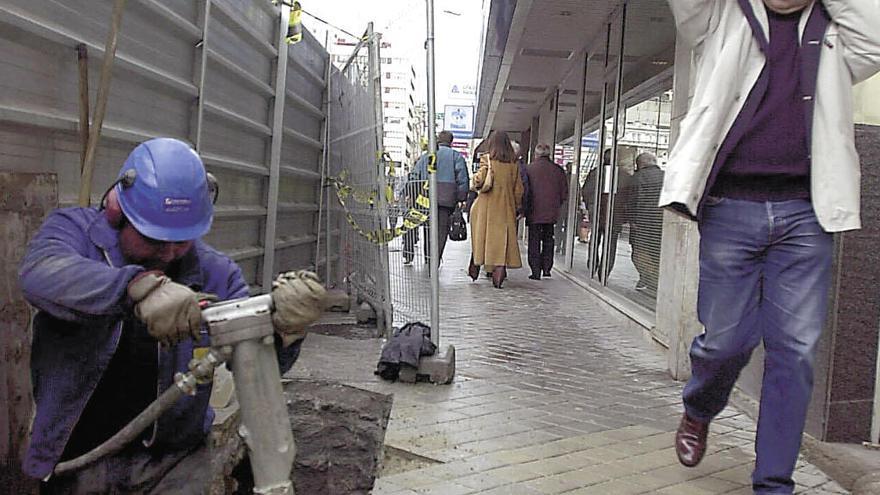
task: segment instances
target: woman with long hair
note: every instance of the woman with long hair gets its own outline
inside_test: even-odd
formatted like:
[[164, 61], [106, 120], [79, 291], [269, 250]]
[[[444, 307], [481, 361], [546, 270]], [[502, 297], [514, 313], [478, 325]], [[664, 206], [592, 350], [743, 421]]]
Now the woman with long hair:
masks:
[[472, 246], [472, 259], [468, 271], [470, 277], [474, 280], [478, 279], [481, 264], [492, 276], [493, 285], [500, 289], [507, 275], [507, 268], [522, 268], [522, 263], [516, 232], [516, 212], [521, 206], [524, 189], [514, 151], [505, 132], [493, 131], [488, 138], [488, 152], [482, 157], [479, 169], [473, 177], [473, 189], [480, 192], [471, 209], [470, 217]]

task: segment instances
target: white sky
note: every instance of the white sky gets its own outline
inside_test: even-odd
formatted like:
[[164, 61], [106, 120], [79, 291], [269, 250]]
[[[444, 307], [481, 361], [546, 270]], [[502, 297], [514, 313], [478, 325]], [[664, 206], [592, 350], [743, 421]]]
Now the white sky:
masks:
[[[356, 35], [362, 35], [369, 21], [374, 21], [375, 30], [383, 34], [383, 41], [391, 41], [395, 56], [406, 56], [411, 59], [417, 74], [417, 98], [425, 103], [426, 85], [426, 54], [424, 47], [426, 36], [426, 5], [424, 0], [383, 0], [371, 2], [360, 0], [300, 0], [303, 10]], [[435, 62], [437, 111], [442, 112], [445, 104], [462, 102], [451, 101], [449, 93], [453, 84], [476, 86], [482, 27], [482, 0], [435, 0]], [[319, 41], [323, 43], [325, 27], [308, 15], [303, 15], [303, 22], [307, 29], [315, 33]]]

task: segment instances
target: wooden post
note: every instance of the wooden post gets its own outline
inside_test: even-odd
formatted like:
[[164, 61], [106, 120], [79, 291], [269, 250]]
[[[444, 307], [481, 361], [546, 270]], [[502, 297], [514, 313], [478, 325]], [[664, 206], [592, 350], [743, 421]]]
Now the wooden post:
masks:
[[89, 137], [89, 118], [90, 106], [88, 84], [88, 52], [85, 44], [79, 43], [76, 48], [78, 64], [79, 80], [79, 128], [81, 143], [81, 176], [84, 169]]
[[90, 205], [91, 185], [97, 148], [109, 97], [109, 91], [112, 67], [116, 52], [118, 35], [126, 0], [115, 0], [112, 15], [111, 26], [105, 46], [104, 57], [96, 101], [96, 106], [93, 124], [90, 129], [89, 139], [84, 161], [79, 194], [79, 205], [85, 207]]

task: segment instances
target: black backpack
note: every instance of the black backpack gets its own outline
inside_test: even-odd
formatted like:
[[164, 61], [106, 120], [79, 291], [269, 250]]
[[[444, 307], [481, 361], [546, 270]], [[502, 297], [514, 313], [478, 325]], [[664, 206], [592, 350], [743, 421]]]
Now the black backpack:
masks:
[[460, 206], [457, 206], [451, 216], [449, 226], [449, 239], [453, 241], [467, 241], [467, 224], [465, 220], [463, 212]]

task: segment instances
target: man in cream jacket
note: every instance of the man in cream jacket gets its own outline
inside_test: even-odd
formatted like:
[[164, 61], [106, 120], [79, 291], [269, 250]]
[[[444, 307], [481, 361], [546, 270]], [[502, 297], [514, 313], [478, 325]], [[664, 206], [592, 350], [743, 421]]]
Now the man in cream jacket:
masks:
[[832, 256], [832, 233], [859, 228], [859, 159], [855, 150], [851, 87], [880, 70], [880, 0], [669, 0], [682, 39], [693, 47], [695, 88], [689, 112], [682, 123], [679, 140], [671, 154], [660, 203], [698, 221], [701, 234], [698, 315], [706, 330], [691, 344], [692, 376], [683, 393], [685, 412], [675, 440], [679, 460], [688, 467], [696, 466], [705, 454], [709, 422], [726, 406], [732, 387], [756, 346], [763, 340], [767, 352], [756, 443], [757, 460], [753, 476], [754, 493], [793, 493], [794, 484], [791, 478], [798, 454], [813, 383], [814, 355], [826, 315]]

